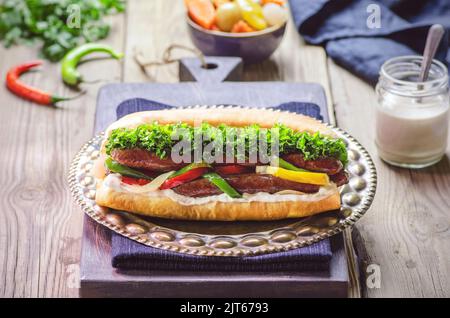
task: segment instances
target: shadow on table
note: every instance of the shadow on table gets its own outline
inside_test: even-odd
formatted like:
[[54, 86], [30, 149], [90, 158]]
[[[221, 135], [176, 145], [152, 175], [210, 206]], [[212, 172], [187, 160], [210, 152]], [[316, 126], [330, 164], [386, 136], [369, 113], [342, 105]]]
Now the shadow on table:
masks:
[[450, 173], [450, 159], [449, 157], [446, 153], [444, 156], [439, 162], [432, 166], [426, 168], [414, 170], [411, 170], [416, 173], [414, 174], [422, 175], [426, 174], [443, 176], [445, 175], [449, 175]]
[[418, 176], [427, 177], [425, 176], [438, 177], [442, 177], [446, 176], [450, 174], [450, 158], [446, 153], [441, 160], [437, 163], [431, 166], [419, 169], [412, 169], [404, 168], [393, 166], [387, 163], [380, 159], [380, 164], [385, 168], [390, 170], [399, 175], [403, 173], [408, 172], [409, 173], [404, 175]]

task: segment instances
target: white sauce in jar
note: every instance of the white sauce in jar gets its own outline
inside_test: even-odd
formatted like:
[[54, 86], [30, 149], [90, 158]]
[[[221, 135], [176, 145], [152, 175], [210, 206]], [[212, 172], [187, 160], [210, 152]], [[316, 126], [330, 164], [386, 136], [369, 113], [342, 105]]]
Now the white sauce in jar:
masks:
[[448, 141], [449, 111], [448, 76], [448, 72], [444, 64], [434, 60], [431, 66], [428, 80], [424, 82], [418, 82], [418, 75], [421, 69], [422, 57], [414, 56], [404, 56], [388, 60], [382, 67], [379, 80], [376, 89], [378, 97], [378, 105], [375, 112], [376, 130], [376, 143], [380, 157], [385, 161], [393, 165], [410, 168], [422, 168], [433, 164], [439, 161], [445, 153]]
[[380, 156], [389, 162], [398, 162], [408, 164], [419, 164], [423, 162], [431, 162], [440, 159], [445, 152], [447, 145], [449, 110], [444, 101], [438, 104], [428, 105], [423, 105], [423, 109], [417, 109], [408, 105], [402, 106], [402, 101], [397, 102], [394, 96], [388, 99], [385, 99], [383, 107], [378, 107], [376, 113], [376, 142]]

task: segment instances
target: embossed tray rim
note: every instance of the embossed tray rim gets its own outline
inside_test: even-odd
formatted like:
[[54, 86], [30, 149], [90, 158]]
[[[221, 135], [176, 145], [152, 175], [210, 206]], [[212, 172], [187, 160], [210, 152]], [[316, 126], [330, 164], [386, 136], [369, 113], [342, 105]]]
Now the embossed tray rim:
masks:
[[[98, 134], [84, 145], [74, 158], [69, 170], [68, 181], [71, 192], [77, 202], [85, 213], [97, 222], [123, 236], [148, 246], [188, 254], [206, 256], [247, 256], [285, 251], [310, 245], [332, 236], [341, 232], [346, 228], [353, 226], [365, 213], [373, 201], [376, 190], [377, 178], [375, 166], [367, 150], [353, 137], [341, 129], [329, 124], [325, 124], [347, 143], [349, 150], [354, 151], [355, 161], [351, 155], [349, 165], [362, 159], [365, 164], [362, 176], [355, 176], [363, 179], [369, 185], [364, 188], [363, 196], [358, 198], [358, 202], [354, 207], [343, 204], [339, 212], [348, 215], [326, 229], [307, 237], [301, 237], [297, 235], [295, 239], [284, 243], [275, 243], [268, 239], [265, 245], [253, 247], [245, 247], [238, 243], [227, 246], [220, 246], [216, 247], [206, 244], [199, 246], [184, 246], [178, 241], [188, 236], [201, 237], [210, 243], [220, 240], [234, 242], [253, 235], [258, 236], [263, 236], [283, 229], [277, 228], [262, 232], [233, 235], [214, 235], [180, 231], [154, 224], [138, 215], [122, 211], [116, 211], [108, 218], [109, 209], [96, 205], [92, 198], [95, 194], [95, 186], [83, 184], [78, 180], [78, 175], [83, 174], [80, 170], [81, 161], [90, 150], [91, 165], [93, 162], [92, 155], [103, 139], [104, 133]], [[151, 229], [164, 233], [170, 233], [175, 232], [175, 243], [162, 241], [151, 237]], [[244, 109], [249, 108], [233, 105], [195, 105], [187, 108], [227, 108], [231, 107]], [[118, 221], [122, 215], [132, 221], [127, 224]], [[353, 195], [351, 191], [346, 192], [341, 190], [341, 198], [344, 202], [344, 195]], [[95, 178], [88, 173], [84, 173], [86, 178]], [[294, 113], [288, 111], [271, 110], [275, 112], [281, 112]], [[146, 227], [153, 226], [146, 231], [141, 230]], [[309, 218], [299, 219], [300, 223]]]

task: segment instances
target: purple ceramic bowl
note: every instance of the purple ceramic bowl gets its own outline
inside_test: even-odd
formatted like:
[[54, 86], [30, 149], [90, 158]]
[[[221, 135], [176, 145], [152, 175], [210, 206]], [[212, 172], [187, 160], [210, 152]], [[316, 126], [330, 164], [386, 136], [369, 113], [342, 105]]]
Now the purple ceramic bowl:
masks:
[[271, 27], [261, 31], [242, 33], [231, 33], [219, 31], [206, 30], [194, 22], [187, 16], [187, 22], [190, 36], [194, 44], [204, 55], [211, 56], [235, 56], [240, 57], [248, 64], [257, 63], [266, 60], [277, 49], [283, 38], [286, 28], [286, 22], [283, 25]]

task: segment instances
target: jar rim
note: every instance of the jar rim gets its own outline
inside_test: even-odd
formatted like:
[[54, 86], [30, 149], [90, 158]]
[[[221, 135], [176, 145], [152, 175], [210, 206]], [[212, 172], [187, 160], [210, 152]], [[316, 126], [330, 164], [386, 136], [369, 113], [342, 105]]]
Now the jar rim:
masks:
[[380, 71], [380, 75], [381, 75], [392, 81], [397, 83], [406, 85], [410, 84], [421, 85], [419, 84], [426, 85], [433, 85], [445, 80], [446, 84], [449, 78], [448, 71], [447, 67], [441, 61], [434, 59], [432, 61], [432, 65], [435, 65], [442, 70], [444, 75], [442, 77], [436, 78], [432, 80], [422, 81], [410, 81], [396, 78], [390, 74], [386, 69], [387, 66], [396, 64], [401, 61], [416, 60], [422, 61], [424, 56], [416, 55], [408, 55], [404, 56], [400, 56], [388, 59], [383, 64]]

